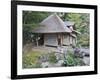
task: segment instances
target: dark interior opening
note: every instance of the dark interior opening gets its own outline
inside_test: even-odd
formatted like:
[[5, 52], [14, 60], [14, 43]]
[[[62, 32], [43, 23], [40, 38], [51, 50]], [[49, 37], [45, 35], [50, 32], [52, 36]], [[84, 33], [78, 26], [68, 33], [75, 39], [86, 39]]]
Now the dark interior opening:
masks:
[[61, 45], [61, 38], [58, 38], [58, 45], [62, 46]]
[[38, 42], [40, 46], [44, 45], [44, 35], [42, 33], [40, 36], [40, 40], [39, 38]]

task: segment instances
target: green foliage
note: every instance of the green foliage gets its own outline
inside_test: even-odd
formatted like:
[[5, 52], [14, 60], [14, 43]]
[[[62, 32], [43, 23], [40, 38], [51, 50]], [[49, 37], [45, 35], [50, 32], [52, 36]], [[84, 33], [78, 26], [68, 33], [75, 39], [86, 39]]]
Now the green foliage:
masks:
[[80, 59], [82, 58], [75, 57], [75, 55], [71, 52], [73, 51], [69, 52], [71, 51], [68, 51], [68, 54], [65, 56], [63, 66], [80, 66], [84, 65], [84, 62]]
[[23, 39], [23, 44], [25, 44], [31, 41], [31, 34], [32, 26], [27, 25], [23, 24], [23, 37], [24, 41]]
[[54, 52], [50, 53], [49, 54], [49, 62], [52, 63], [56, 63], [57, 61], [56, 57]]
[[33, 24], [23, 24], [23, 45], [29, 43], [33, 42], [31, 41], [35, 39], [37, 34], [32, 33], [32, 30], [36, 27], [40, 25], [35, 23]]
[[51, 13], [45, 12], [41, 12], [29, 11], [23, 11], [23, 24], [28, 24], [39, 23]]
[[45, 12], [41, 12], [29, 11], [23, 11], [23, 45], [28, 44], [26, 43], [30, 43], [36, 38], [37, 34], [32, 33], [32, 31], [35, 27], [39, 27], [39, 23], [49, 15], [52, 13]]
[[78, 44], [81, 44], [81, 46], [85, 47], [89, 46], [89, 35], [88, 34], [84, 34], [81, 36], [80, 37], [79, 41], [78, 39]]
[[89, 19], [90, 18], [89, 14], [85, 13], [65, 13], [63, 16], [65, 17], [64, 20], [71, 21], [75, 22], [75, 26], [74, 29], [75, 29], [81, 33], [81, 35], [76, 35], [78, 36], [77, 39], [78, 44], [82, 46], [86, 46], [89, 47], [89, 22], [90, 24]]
[[64, 61], [64, 65], [67, 66], [74, 66], [75, 65], [74, 58], [70, 55], [66, 56], [66, 57]]
[[45, 57], [44, 58], [48, 57], [48, 63], [49, 61], [52, 65], [53, 64], [57, 62], [56, 57], [52, 51], [52, 53], [48, 53], [48, 55], [46, 52], [42, 52], [37, 50], [38, 51], [33, 51], [31, 50], [26, 53], [23, 53], [22, 62], [23, 69], [24, 68], [41, 68], [42, 67], [41, 64], [40, 57], [44, 55]]
[[75, 64], [75, 66], [82, 66], [86, 64], [79, 58], [74, 58], [75, 62], [74, 60]]
[[23, 54], [23, 60], [22, 58], [23, 62], [23, 66], [22, 64], [23, 68], [37, 68], [41, 67], [40, 63], [38, 62], [38, 58], [42, 55], [41, 52], [37, 51], [30, 51], [30, 52]]

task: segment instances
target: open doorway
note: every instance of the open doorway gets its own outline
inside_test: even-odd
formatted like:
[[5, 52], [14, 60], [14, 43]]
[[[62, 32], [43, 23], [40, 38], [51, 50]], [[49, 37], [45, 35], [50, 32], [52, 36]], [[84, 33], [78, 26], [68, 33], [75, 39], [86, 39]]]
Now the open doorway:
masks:
[[58, 40], [57, 38], [58, 42], [58, 45], [61, 46], [62, 45], [61, 41], [62, 43], [61, 39], [62, 40], [61, 34], [58, 34]]
[[62, 39], [58, 38], [58, 45], [61, 46], [61, 40]]
[[44, 35], [42, 33], [40, 36], [40, 40], [39, 38], [38, 42], [40, 46], [44, 45]]

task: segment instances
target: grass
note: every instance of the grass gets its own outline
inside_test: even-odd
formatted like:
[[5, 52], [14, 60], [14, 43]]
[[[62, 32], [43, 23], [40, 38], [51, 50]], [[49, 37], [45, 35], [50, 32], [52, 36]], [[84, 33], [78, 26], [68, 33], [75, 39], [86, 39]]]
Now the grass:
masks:
[[56, 63], [57, 62], [56, 57], [54, 54], [54, 52], [50, 53], [49, 54], [38, 51], [30, 51], [30, 52], [23, 54], [23, 68], [41, 68], [42, 67], [40, 62], [39, 61], [40, 56], [44, 56], [42, 55], [47, 56], [48, 54], [49, 58], [48, 56], [48, 62], [52, 63]]
[[56, 63], [57, 61], [56, 56], [54, 54], [56, 53], [53, 52], [51, 53], [49, 53], [49, 62], [52, 63]]
[[39, 61], [38, 61], [40, 56], [44, 54], [43, 53], [38, 51], [31, 51], [22, 55], [24, 56], [22, 57], [23, 59], [23, 68], [40, 68], [41, 67]]

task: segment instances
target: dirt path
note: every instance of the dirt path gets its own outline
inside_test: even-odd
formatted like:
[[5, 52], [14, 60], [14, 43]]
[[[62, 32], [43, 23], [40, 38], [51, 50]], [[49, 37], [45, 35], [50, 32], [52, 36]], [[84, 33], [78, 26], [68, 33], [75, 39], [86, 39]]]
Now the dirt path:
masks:
[[37, 47], [33, 47], [32, 50], [35, 51], [48, 52], [53, 52], [57, 50], [57, 48], [51, 47], [39, 46]]

